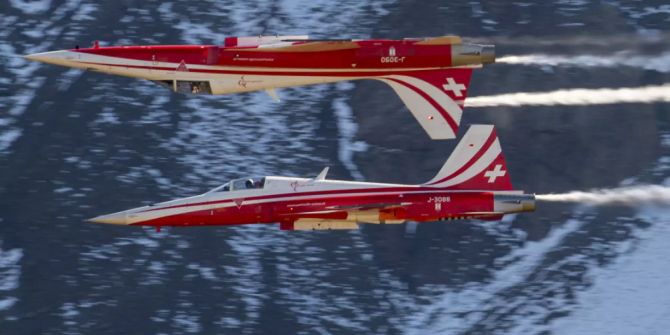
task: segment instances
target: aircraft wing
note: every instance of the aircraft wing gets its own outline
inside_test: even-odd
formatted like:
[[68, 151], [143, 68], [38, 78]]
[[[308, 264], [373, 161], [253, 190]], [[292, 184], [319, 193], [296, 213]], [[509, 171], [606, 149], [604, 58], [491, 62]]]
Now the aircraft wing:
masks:
[[378, 203], [361, 205], [343, 206], [332, 206], [327, 208], [331, 209], [347, 211], [357, 211], [376, 210], [391, 209], [406, 206], [412, 204], [409, 202], [395, 202], [393, 203]]
[[253, 48], [231, 48], [228, 50], [256, 52], [315, 52], [330, 51], [350, 49], [355, 49], [359, 48], [358, 43], [351, 41], [317, 41], [315, 42], [308, 42], [295, 44], [292, 42], [288, 42], [264, 45]]
[[404, 203], [378, 203], [362, 205], [340, 206], [330, 206], [320, 210], [293, 211], [284, 215], [286, 219], [281, 221], [280, 229], [285, 230], [323, 230], [358, 229], [358, 223], [378, 224], [382, 223], [389, 224], [398, 224], [405, 221], [391, 218], [385, 220], [381, 215], [381, 211], [402, 207], [412, 204], [408, 202]]
[[384, 82], [393, 88], [405, 105], [432, 139], [452, 139], [456, 137], [462, 114], [462, 109], [464, 105], [472, 72], [472, 68], [452, 68], [399, 73], [375, 78]]
[[350, 214], [365, 211], [375, 211], [386, 210], [406, 206], [412, 204], [409, 202], [398, 202], [394, 203], [378, 203], [361, 205], [333, 206], [326, 207], [322, 210], [317, 210], [295, 211], [290, 213], [282, 214], [285, 216], [295, 216], [310, 217], [322, 215], [326, 216], [339, 213], [346, 213]]
[[280, 223], [280, 229], [283, 230], [350, 230], [359, 229], [358, 224], [354, 222], [343, 220], [323, 219], [303, 218], [297, 220], [293, 222], [284, 222]]

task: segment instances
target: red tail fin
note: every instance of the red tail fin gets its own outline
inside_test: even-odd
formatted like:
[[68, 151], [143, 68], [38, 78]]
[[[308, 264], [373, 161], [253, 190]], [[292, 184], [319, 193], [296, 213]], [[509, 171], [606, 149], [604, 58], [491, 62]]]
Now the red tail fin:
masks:
[[468, 130], [456, 147], [442, 168], [435, 177], [424, 185], [429, 186], [466, 190], [512, 190], [511, 182], [505, 161], [495, 129], [492, 125], [472, 125]]
[[386, 76], [379, 78], [393, 88], [432, 139], [450, 139], [456, 137], [471, 76], [472, 69], [466, 68], [458, 69], [445, 69], [421, 71]]

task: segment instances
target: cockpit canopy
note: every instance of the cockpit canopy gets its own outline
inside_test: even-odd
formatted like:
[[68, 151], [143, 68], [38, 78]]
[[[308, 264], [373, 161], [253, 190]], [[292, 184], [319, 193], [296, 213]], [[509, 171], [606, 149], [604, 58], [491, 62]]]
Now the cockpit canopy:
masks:
[[250, 177], [248, 178], [243, 178], [235, 179], [211, 190], [206, 193], [223, 192], [234, 191], [254, 189], [262, 189], [265, 184], [265, 177]]

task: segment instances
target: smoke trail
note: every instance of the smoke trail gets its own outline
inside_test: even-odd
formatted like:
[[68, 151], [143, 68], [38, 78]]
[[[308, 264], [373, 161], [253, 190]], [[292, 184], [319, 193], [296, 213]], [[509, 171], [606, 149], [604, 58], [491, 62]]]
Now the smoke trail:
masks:
[[562, 202], [573, 202], [591, 205], [603, 205], [614, 204], [630, 206], [634, 206], [647, 204], [664, 205], [670, 205], [670, 187], [657, 185], [642, 185], [638, 186], [624, 187], [619, 188], [594, 190], [589, 192], [579, 191], [575, 191], [559, 194], [546, 194], [536, 195], [536, 199], [541, 201]]
[[627, 103], [645, 103], [670, 102], [670, 84], [656, 86], [647, 86], [631, 88], [612, 88], [590, 89], [566, 89], [547, 92], [523, 92], [489, 96], [473, 97], [466, 101], [466, 105], [470, 107], [521, 106], [529, 105], [544, 106], [567, 105], [593, 105]]
[[525, 48], [530, 46], [543, 49], [552, 48], [560, 48], [567, 49], [580, 48], [580, 50], [591, 50], [595, 49], [610, 50], [637, 50], [650, 47], [667, 45], [666, 41], [670, 40], [670, 32], [650, 31], [646, 31], [643, 33], [596, 35], [591, 34], [547, 37], [543, 36], [540, 38], [532, 36], [460, 36], [465, 40], [471, 43], [505, 45], [506, 47]]
[[670, 51], [657, 56], [641, 55], [631, 55], [628, 53], [619, 53], [611, 56], [595, 55], [587, 55], [569, 56], [542, 54], [536, 54], [512, 56], [507, 56], [496, 59], [496, 63], [526, 65], [551, 66], [569, 66], [592, 67], [619, 67], [624, 66], [640, 68], [646, 70], [652, 70], [665, 73], [670, 72]]

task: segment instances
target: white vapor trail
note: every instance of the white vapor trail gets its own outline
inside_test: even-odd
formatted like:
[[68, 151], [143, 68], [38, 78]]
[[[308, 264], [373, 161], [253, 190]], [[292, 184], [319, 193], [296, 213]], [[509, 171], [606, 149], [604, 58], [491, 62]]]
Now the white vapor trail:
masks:
[[623, 66], [640, 68], [646, 70], [651, 70], [665, 73], [670, 72], [670, 52], [666, 52], [657, 56], [643, 55], [631, 55], [627, 53], [620, 53], [609, 56], [599, 55], [584, 55], [572, 56], [541, 54], [518, 55], [514, 56], [506, 56], [496, 59], [496, 63], [520, 65], [557, 66], [603, 67], [618, 67]]
[[635, 206], [647, 204], [660, 205], [666, 205], [670, 206], [670, 187], [658, 185], [642, 185], [608, 189], [600, 189], [587, 192], [581, 191], [574, 191], [558, 194], [546, 194], [536, 195], [536, 199], [541, 201], [564, 202], [571, 202], [580, 203], [588, 205], [604, 205], [613, 204], [631, 206]]
[[510, 106], [514, 107], [530, 105], [541, 106], [572, 105], [594, 105], [628, 103], [645, 103], [670, 102], [670, 84], [655, 86], [647, 86], [626, 88], [572, 89], [564, 89], [546, 92], [522, 92], [488, 96], [473, 97], [465, 101], [468, 107], [483, 107]]

